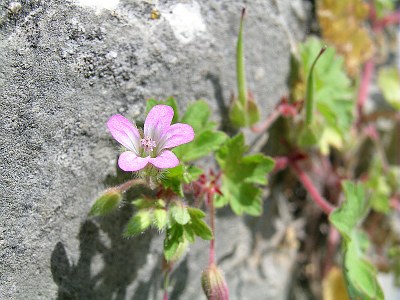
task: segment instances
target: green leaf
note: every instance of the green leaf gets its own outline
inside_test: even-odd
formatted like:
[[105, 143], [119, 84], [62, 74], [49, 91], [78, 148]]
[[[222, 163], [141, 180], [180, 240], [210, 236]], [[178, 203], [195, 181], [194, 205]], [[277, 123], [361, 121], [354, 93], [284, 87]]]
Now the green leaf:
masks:
[[199, 168], [192, 165], [186, 168], [186, 172], [183, 173], [183, 181], [187, 184], [188, 184], [198, 179], [199, 177], [203, 172], [203, 170]]
[[194, 235], [196, 235], [202, 238], [203, 239], [208, 240], [212, 239], [213, 235], [211, 230], [207, 224], [202, 220], [205, 217], [205, 213], [201, 210], [197, 208], [189, 207], [187, 209], [190, 216], [190, 222], [185, 225], [184, 228], [185, 231], [189, 241], [194, 243]]
[[177, 123], [179, 119], [179, 113], [178, 106], [176, 100], [172, 97], [171, 97], [166, 100], [165, 101], [152, 99], [152, 98], [147, 100], [146, 105], [146, 112], [148, 113], [151, 109], [152, 108], [157, 105], [167, 105], [172, 107], [174, 111], [174, 115], [172, 120], [172, 124]]
[[195, 234], [205, 240], [211, 240], [213, 237], [212, 231], [208, 225], [202, 220], [198, 218], [192, 218], [188, 226], [189, 227], [192, 229]]
[[189, 213], [191, 217], [192, 218], [201, 219], [205, 217], [206, 215], [203, 211], [197, 208], [189, 207], [187, 208]]
[[170, 205], [169, 210], [172, 217], [177, 223], [183, 225], [189, 222], [191, 218], [190, 217], [187, 207], [184, 206], [181, 202], [177, 201], [175, 201]]
[[368, 238], [364, 235], [366, 234], [353, 230], [351, 240], [345, 241], [345, 255], [344, 259], [345, 273], [345, 277], [348, 283], [349, 294], [352, 299], [356, 299], [358, 297], [361, 299], [374, 299], [379, 300], [384, 298], [383, 292], [376, 277], [377, 273], [376, 269], [365, 257], [365, 249], [368, 245]]
[[385, 100], [397, 110], [400, 110], [400, 76], [399, 71], [396, 66], [388, 67], [380, 69], [378, 76], [378, 84], [383, 93]]
[[389, 250], [388, 252], [391, 266], [392, 266], [394, 277], [395, 286], [398, 287], [400, 286], [400, 245], [393, 245]]
[[271, 158], [267, 157], [262, 154], [256, 154], [245, 156], [244, 155], [248, 148], [245, 144], [243, 133], [227, 140], [221, 147], [216, 154], [217, 161], [223, 171], [221, 191], [223, 195], [216, 198], [216, 206], [220, 206], [229, 203], [233, 211], [239, 215], [246, 213], [252, 215], [260, 215], [262, 212], [262, 201], [261, 197], [262, 191], [257, 185], [263, 185], [267, 184], [266, 175], [274, 168], [274, 162]]
[[183, 226], [175, 223], [174, 225], [167, 229], [166, 233], [166, 237], [164, 240], [164, 256], [167, 261], [174, 261], [178, 260], [181, 255], [182, 255], [188, 244], [183, 235]]
[[[374, 159], [370, 167], [368, 175], [368, 180], [364, 184], [365, 188], [369, 193], [371, 198], [370, 199], [372, 209], [378, 212], [386, 214], [390, 212], [390, 198], [393, 192], [396, 191], [396, 184], [392, 185], [392, 176], [397, 177], [391, 172], [385, 172], [382, 163], [379, 159]], [[394, 183], [398, 180], [394, 179]]]
[[203, 131], [208, 130], [215, 128], [215, 123], [209, 121], [210, 111], [209, 105], [203, 100], [199, 100], [189, 105], [186, 110], [184, 115], [181, 120], [181, 123], [190, 124], [194, 130], [195, 134], [197, 134]]
[[374, 0], [375, 7], [377, 15], [380, 18], [384, 17], [387, 14], [395, 9], [396, 0]]
[[356, 226], [364, 217], [369, 208], [369, 206], [366, 200], [364, 190], [362, 184], [355, 184], [350, 181], [344, 181], [342, 184], [345, 196], [345, 200], [340, 207], [336, 209], [330, 214], [329, 218], [331, 222], [348, 241], [351, 237], [352, 231]]
[[96, 200], [91, 209], [89, 213], [90, 216], [102, 216], [107, 214], [116, 209], [119, 205], [122, 199], [122, 196], [120, 192], [112, 190], [105, 193], [99, 198]]
[[219, 148], [219, 146], [226, 140], [226, 134], [222, 132], [214, 130], [215, 126], [215, 123], [209, 121], [210, 109], [207, 103], [201, 100], [193, 103], [194, 104], [189, 105], [181, 121], [183, 123], [190, 124], [193, 128], [196, 136], [192, 142], [174, 148], [173, 151], [182, 162], [186, 162], [198, 159], [207, 155]]
[[363, 185], [359, 184], [355, 184], [349, 181], [346, 181], [342, 183], [345, 196], [345, 200], [339, 208], [332, 212], [329, 217], [331, 222], [339, 231], [344, 238], [344, 272], [348, 287], [349, 294], [352, 299], [384, 299], [382, 290], [377, 280], [376, 276], [377, 272], [374, 266], [367, 260], [365, 255], [369, 246], [368, 236], [364, 233], [358, 230], [357, 226], [369, 210], [369, 206], [366, 200]]
[[248, 123], [247, 126], [251, 126], [255, 124], [259, 121], [260, 117], [259, 107], [252, 97], [251, 99], [249, 95], [248, 97], [247, 108], [246, 112], [247, 112]]
[[265, 185], [268, 183], [266, 175], [273, 170], [274, 166], [274, 161], [270, 158], [260, 153], [244, 156], [241, 163], [244, 172], [249, 175], [243, 180], [247, 183], [252, 183], [256, 184]]
[[194, 243], [195, 241], [195, 233], [190, 225], [185, 225], [184, 228], [184, 235], [187, 240], [191, 243]]
[[236, 99], [235, 98], [230, 108], [229, 117], [231, 122], [234, 126], [238, 128], [247, 126], [247, 121], [245, 111], [245, 107], [241, 102]]
[[168, 220], [167, 211], [164, 209], [155, 209], [153, 213], [153, 215], [154, 223], [157, 229], [161, 231], [164, 230], [164, 229], [167, 224]]
[[174, 168], [169, 169], [165, 172], [163, 178], [162, 176], [161, 182], [166, 189], [170, 189], [178, 195], [183, 197], [183, 189], [182, 184], [184, 183], [188, 184], [196, 180], [203, 172], [202, 170], [194, 166], [188, 166], [181, 164]]
[[221, 132], [211, 131], [213, 130], [208, 130], [202, 132], [195, 136], [195, 139], [190, 143], [186, 144], [176, 147], [173, 151], [181, 161], [186, 162], [195, 160], [208, 155], [213, 151], [217, 150], [221, 144], [225, 141], [226, 137], [227, 137], [225, 133]]
[[304, 128], [303, 126], [298, 137], [298, 145], [301, 147], [305, 148], [310, 147], [318, 143], [318, 138], [315, 129], [311, 126], [305, 126]]
[[231, 123], [238, 128], [243, 127], [248, 127], [253, 125], [259, 121], [260, 117], [259, 108], [255, 101], [252, 98], [248, 97], [244, 107], [239, 101], [235, 100], [232, 104], [229, 115]]
[[124, 237], [129, 237], [137, 235], [144, 232], [152, 223], [152, 212], [149, 210], [141, 210], [135, 214], [129, 221], [127, 226], [124, 232]]
[[169, 169], [164, 173], [164, 177], [162, 177], [161, 181], [163, 185], [166, 189], [170, 189], [178, 195], [182, 197], [183, 197], [183, 193], [182, 184], [185, 170], [185, 166], [183, 165], [178, 165], [177, 167]]
[[152, 199], [148, 199], [140, 198], [133, 201], [132, 202], [132, 203], [135, 207], [139, 209], [154, 208], [164, 208], [165, 206], [165, 201], [161, 199], [154, 200]]
[[322, 154], [325, 155], [329, 155], [330, 147], [330, 146], [334, 146], [337, 149], [341, 149], [343, 144], [342, 143], [342, 139], [340, 134], [338, 131], [331, 127], [325, 127], [321, 136], [318, 142], [319, 148]]

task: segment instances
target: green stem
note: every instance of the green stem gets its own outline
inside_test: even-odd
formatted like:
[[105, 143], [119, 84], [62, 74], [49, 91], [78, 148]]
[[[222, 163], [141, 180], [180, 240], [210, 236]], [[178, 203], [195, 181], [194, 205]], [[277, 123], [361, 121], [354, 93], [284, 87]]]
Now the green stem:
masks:
[[243, 24], [245, 12], [245, 8], [243, 8], [241, 17], [240, 26], [237, 44], [237, 56], [236, 60], [237, 66], [237, 73], [238, 95], [239, 101], [242, 105], [244, 109], [246, 106], [247, 92], [246, 85], [245, 70], [244, 61], [243, 38], [242, 34], [243, 32]]
[[207, 194], [210, 217], [210, 225], [213, 235], [213, 237], [211, 241], [210, 242], [209, 261], [209, 265], [211, 265], [215, 263], [215, 215], [214, 198], [212, 193], [208, 192]]
[[167, 300], [169, 299], [168, 294], [169, 281], [169, 277], [170, 273], [168, 269], [165, 273], [164, 280], [164, 291], [163, 300]]
[[323, 46], [320, 51], [318, 55], [315, 59], [312, 65], [308, 74], [307, 80], [306, 93], [306, 100], [305, 98], [306, 106], [306, 118], [305, 120], [307, 125], [310, 125], [312, 121], [313, 116], [314, 98], [314, 85], [313, 74], [314, 68], [318, 60], [325, 51], [327, 48], [327, 46]]

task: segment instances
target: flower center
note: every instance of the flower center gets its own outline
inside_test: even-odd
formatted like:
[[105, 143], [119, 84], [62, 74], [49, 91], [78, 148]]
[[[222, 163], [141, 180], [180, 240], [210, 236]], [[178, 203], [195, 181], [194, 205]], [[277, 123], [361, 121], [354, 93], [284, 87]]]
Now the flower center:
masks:
[[152, 138], [147, 136], [148, 137], [144, 137], [146, 138], [141, 139], [141, 144], [146, 152], [152, 152], [155, 147], [156, 147], [156, 143]]

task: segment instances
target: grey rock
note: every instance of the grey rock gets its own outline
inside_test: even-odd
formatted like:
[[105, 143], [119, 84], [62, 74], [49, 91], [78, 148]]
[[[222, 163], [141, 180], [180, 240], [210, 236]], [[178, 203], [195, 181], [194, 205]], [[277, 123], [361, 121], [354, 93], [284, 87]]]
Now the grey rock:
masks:
[[[182, 109], [189, 103], [200, 98], [206, 99], [214, 111], [213, 119], [226, 124], [230, 93], [235, 91], [235, 46], [241, 8], [246, 4], [245, 44], [249, 85], [261, 106], [264, 118], [286, 90], [291, 43], [302, 38], [305, 19], [302, 1], [276, 1], [143, 1], [137, 0], [103, 1], [109, 8], [91, 7], [89, 1], [41, 0], [2, 1], [0, 5], [0, 150], [0, 299], [161, 299], [160, 259], [162, 238], [154, 231], [133, 239], [122, 239], [121, 232], [131, 213], [129, 206], [102, 220], [87, 219], [87, 214], [94, 199], [108, 186], [130, 176], [117, 171], [116, 162], [118, 151], [104, 125], [111, 114], [120, 113], [134, 120], [144, 120], [145, 99], [176, 97]], [[257, 264], [248, 262], [253, 252], [257, 221], [234, 217], [229, 211], [220, 215], [217, 224], [217, 253], [230, 284], [232, 299], [282, 299], [293, 259], [288, 261], [287, 266], [277, 267], [284, 281], [273, 293], [265, 287], [269, 277], [255, 271], [274, 261], [271, 252], [261, 253]], [[207, 261], [207, 242], [198, 241], [174, 272], [171, 299], [204, 299], [198, 278]], [[159, 19], [150, 19], [152, 8], [157, 8], [161, 15]], [[271, 230], [271, 219], [260, 219]], [[269, 238], [262, 235], [261, 243], [269, 243]]]

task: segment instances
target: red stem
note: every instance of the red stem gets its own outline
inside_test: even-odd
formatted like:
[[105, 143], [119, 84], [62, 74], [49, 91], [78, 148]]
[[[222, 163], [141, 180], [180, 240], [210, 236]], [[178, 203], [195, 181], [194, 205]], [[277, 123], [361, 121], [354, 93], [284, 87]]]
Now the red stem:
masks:
[[211, 241], [210, 240], [209, 260], [209, 265], [210, 265], [214, 264], [215, 260], [215, 214], [214, 199], [213, 194], [212, 192], [208, 192], [207, 195], [207, 200], [209, 208], [210, 218], [210, 225], [213, 235], [213, 237]]
[[330, 224], [327, 244], [326, 257], [325, 261], [324, 272], [324, 277], [327, 275], [333, 264], [334, 256], [337, 247], [340, 240], [340, 235], [338, 231], [331, 225]]
[[369, 85], [373, 74], [374, 68], [374, 62], [372, 58], [365, 63], [365, 65], [363, 71], [359, 90], [357, 102], [357, 124], [361, 123], [362, 117], [362, 111], [368, 96]]
[[124, 192], [129, 189], [134, 185], [146, 184], [145, 183], [145, 181], [141, 179], [132, 179], [114, 188], [121, 192]]
[[396, 11], [396, 12], [389, 14], [382, 18], [374, 22], [374, 26], [373, 27], [375, 31], [380, 31], [385, 27], [394, 24], [399, 24], [400, 22], [400, 11]]
[[280, 111], [279, 113], [278, 109], [275, 109], [267, 118], [263, 123], [257, 126], [255, 126], [251, 127], [251, 130], [256, 133], [260, 133], [263, 132], [270, 127], [272, 123], [274, 123], [279, 116], [280, 116]]
[[286, 169], [290, 161], [290, 159], [288, 157], [284, 156], [280, 156], [278, 157], [274, 157], [275, 165], [273, 172], [277, 172], [281, 170]]
[[328, 215], [332, 212], [334, 208], [326, 199], [322, 197], [317, 189], [306, 173], [301, 169], [295, 161], [292, 161], [291, 164], [292, 167], [299, 179], [302, 183], [304, 187], [310, 195], [314, 202]]

